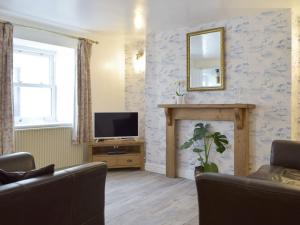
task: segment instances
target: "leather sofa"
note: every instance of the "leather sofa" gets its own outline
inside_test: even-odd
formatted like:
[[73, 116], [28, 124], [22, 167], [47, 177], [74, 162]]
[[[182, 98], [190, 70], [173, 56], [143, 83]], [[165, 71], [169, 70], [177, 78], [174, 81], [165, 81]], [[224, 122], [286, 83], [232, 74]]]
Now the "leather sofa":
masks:
[[247, 177], [240, 177], [228, 175], [207, 173], [198, 175], [196, 181], [198, 194], [199, 212], [199, 224], [202, 225], [299, 225], [300, 223], [300, 142], [276, 140], [272, 144], [270, 165], [264, 165], [256, 172]]
[[[104, 202], [105, 182], [107, 170], [106, 164], [102, 163], [90, 163], [58, 171], [53, 174], [25, 180], [0, 186], [0, 224], [3, 225], [104, 225]], [[35, 169], [35, 165], [34, 158], [28, 153], [13, 153], [15, 154], [5, 155], [0, 157], [0, 168], [9, 171], [27, 171]]]

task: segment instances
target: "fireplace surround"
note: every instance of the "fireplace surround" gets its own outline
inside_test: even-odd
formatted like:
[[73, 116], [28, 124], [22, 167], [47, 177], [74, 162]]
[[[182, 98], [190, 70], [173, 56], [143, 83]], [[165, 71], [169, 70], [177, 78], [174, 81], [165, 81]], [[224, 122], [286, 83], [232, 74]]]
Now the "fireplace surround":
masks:
[[175, 139], [176, 135], [176, 120], [196, 120], [219, 121], [234, 121], [234, 174], [240, 176], [247, 176], [249, 172], [249, 110], [254, 109], [256, 105], [250, 104], [243, 104], [237, 103], [239, 104], [163, 104], [158, 106], [165, 109], [166, 121], [166, 176], [175, 178], [177, 175], [177, 170], [176, 166], [177, 162], [176, 143]]

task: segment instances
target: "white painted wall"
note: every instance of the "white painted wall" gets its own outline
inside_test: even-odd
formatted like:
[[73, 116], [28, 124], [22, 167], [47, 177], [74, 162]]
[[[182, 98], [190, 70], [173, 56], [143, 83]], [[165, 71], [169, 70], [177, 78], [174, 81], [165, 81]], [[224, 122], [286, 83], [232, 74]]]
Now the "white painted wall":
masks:
[[[45, 43], [62, 46], [73, 48], [77, 48], [77, 39], [74, 39], [70, 38], [60, 35], [40, 30], [33, 29], [19, 26], [15, 25], [14, 28], [14, 37], [16, 37], [22, 39], [40, 42]], [[47, 27], [44, 28], [47, 29]]]
[[91, 64], [91, 79], [93, 110], [95, 112], [100, 112], [104, 111], [108, 112], [119, 111], [125, 111], [125, 89], [124, 91], [125, 86], [124, 82], [125, 76], [125, 61], [124, 44], [124, 40], [123, 36], [117, 35], [97, 35], [92, 38], [98, 40], [99, 44], [93, 46]]

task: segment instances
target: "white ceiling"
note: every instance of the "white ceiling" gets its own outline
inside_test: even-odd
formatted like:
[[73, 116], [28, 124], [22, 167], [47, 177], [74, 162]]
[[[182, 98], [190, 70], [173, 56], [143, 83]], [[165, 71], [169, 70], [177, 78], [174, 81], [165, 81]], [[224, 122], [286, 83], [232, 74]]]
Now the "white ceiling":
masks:
[[299, 12], [300, 0], [0, 0], [0, 18], [4, 19], [11, 18], [17, 18], [50, 25], [72, 30], [82, 31], [103, 32], [101, 31], [130, 33], [137, 32], [134, 28], [134, 19], [137, 8], [140, 13], [145, 19], [145, 29], [138, 32], [141, 33], [156, 30], [168, 29], [180, 26], [193, 25], [205, 22], [243, 15], [271, 8], [293, 8]]

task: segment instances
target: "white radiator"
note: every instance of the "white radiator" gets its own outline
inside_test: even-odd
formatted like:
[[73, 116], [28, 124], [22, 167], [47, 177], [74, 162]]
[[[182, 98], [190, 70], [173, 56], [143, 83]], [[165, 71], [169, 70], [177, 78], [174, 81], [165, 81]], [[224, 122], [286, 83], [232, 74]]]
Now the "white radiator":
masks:
[[29, 152], [35, 157], [36, 168], [51, 164], [55, 164], [55, 168], [60, 168], [79, 164], [83, 163], [85, 158], [84, 153], [84, 149], [83, 145], [74, 145], [71, 140], [72, 134], [72, 129], [64, 127], [60, 128], [48, 128], [36, 129], [16, 130], [15, 133], [15, 141], [16, 151], [21, 152], [19, 151]]

